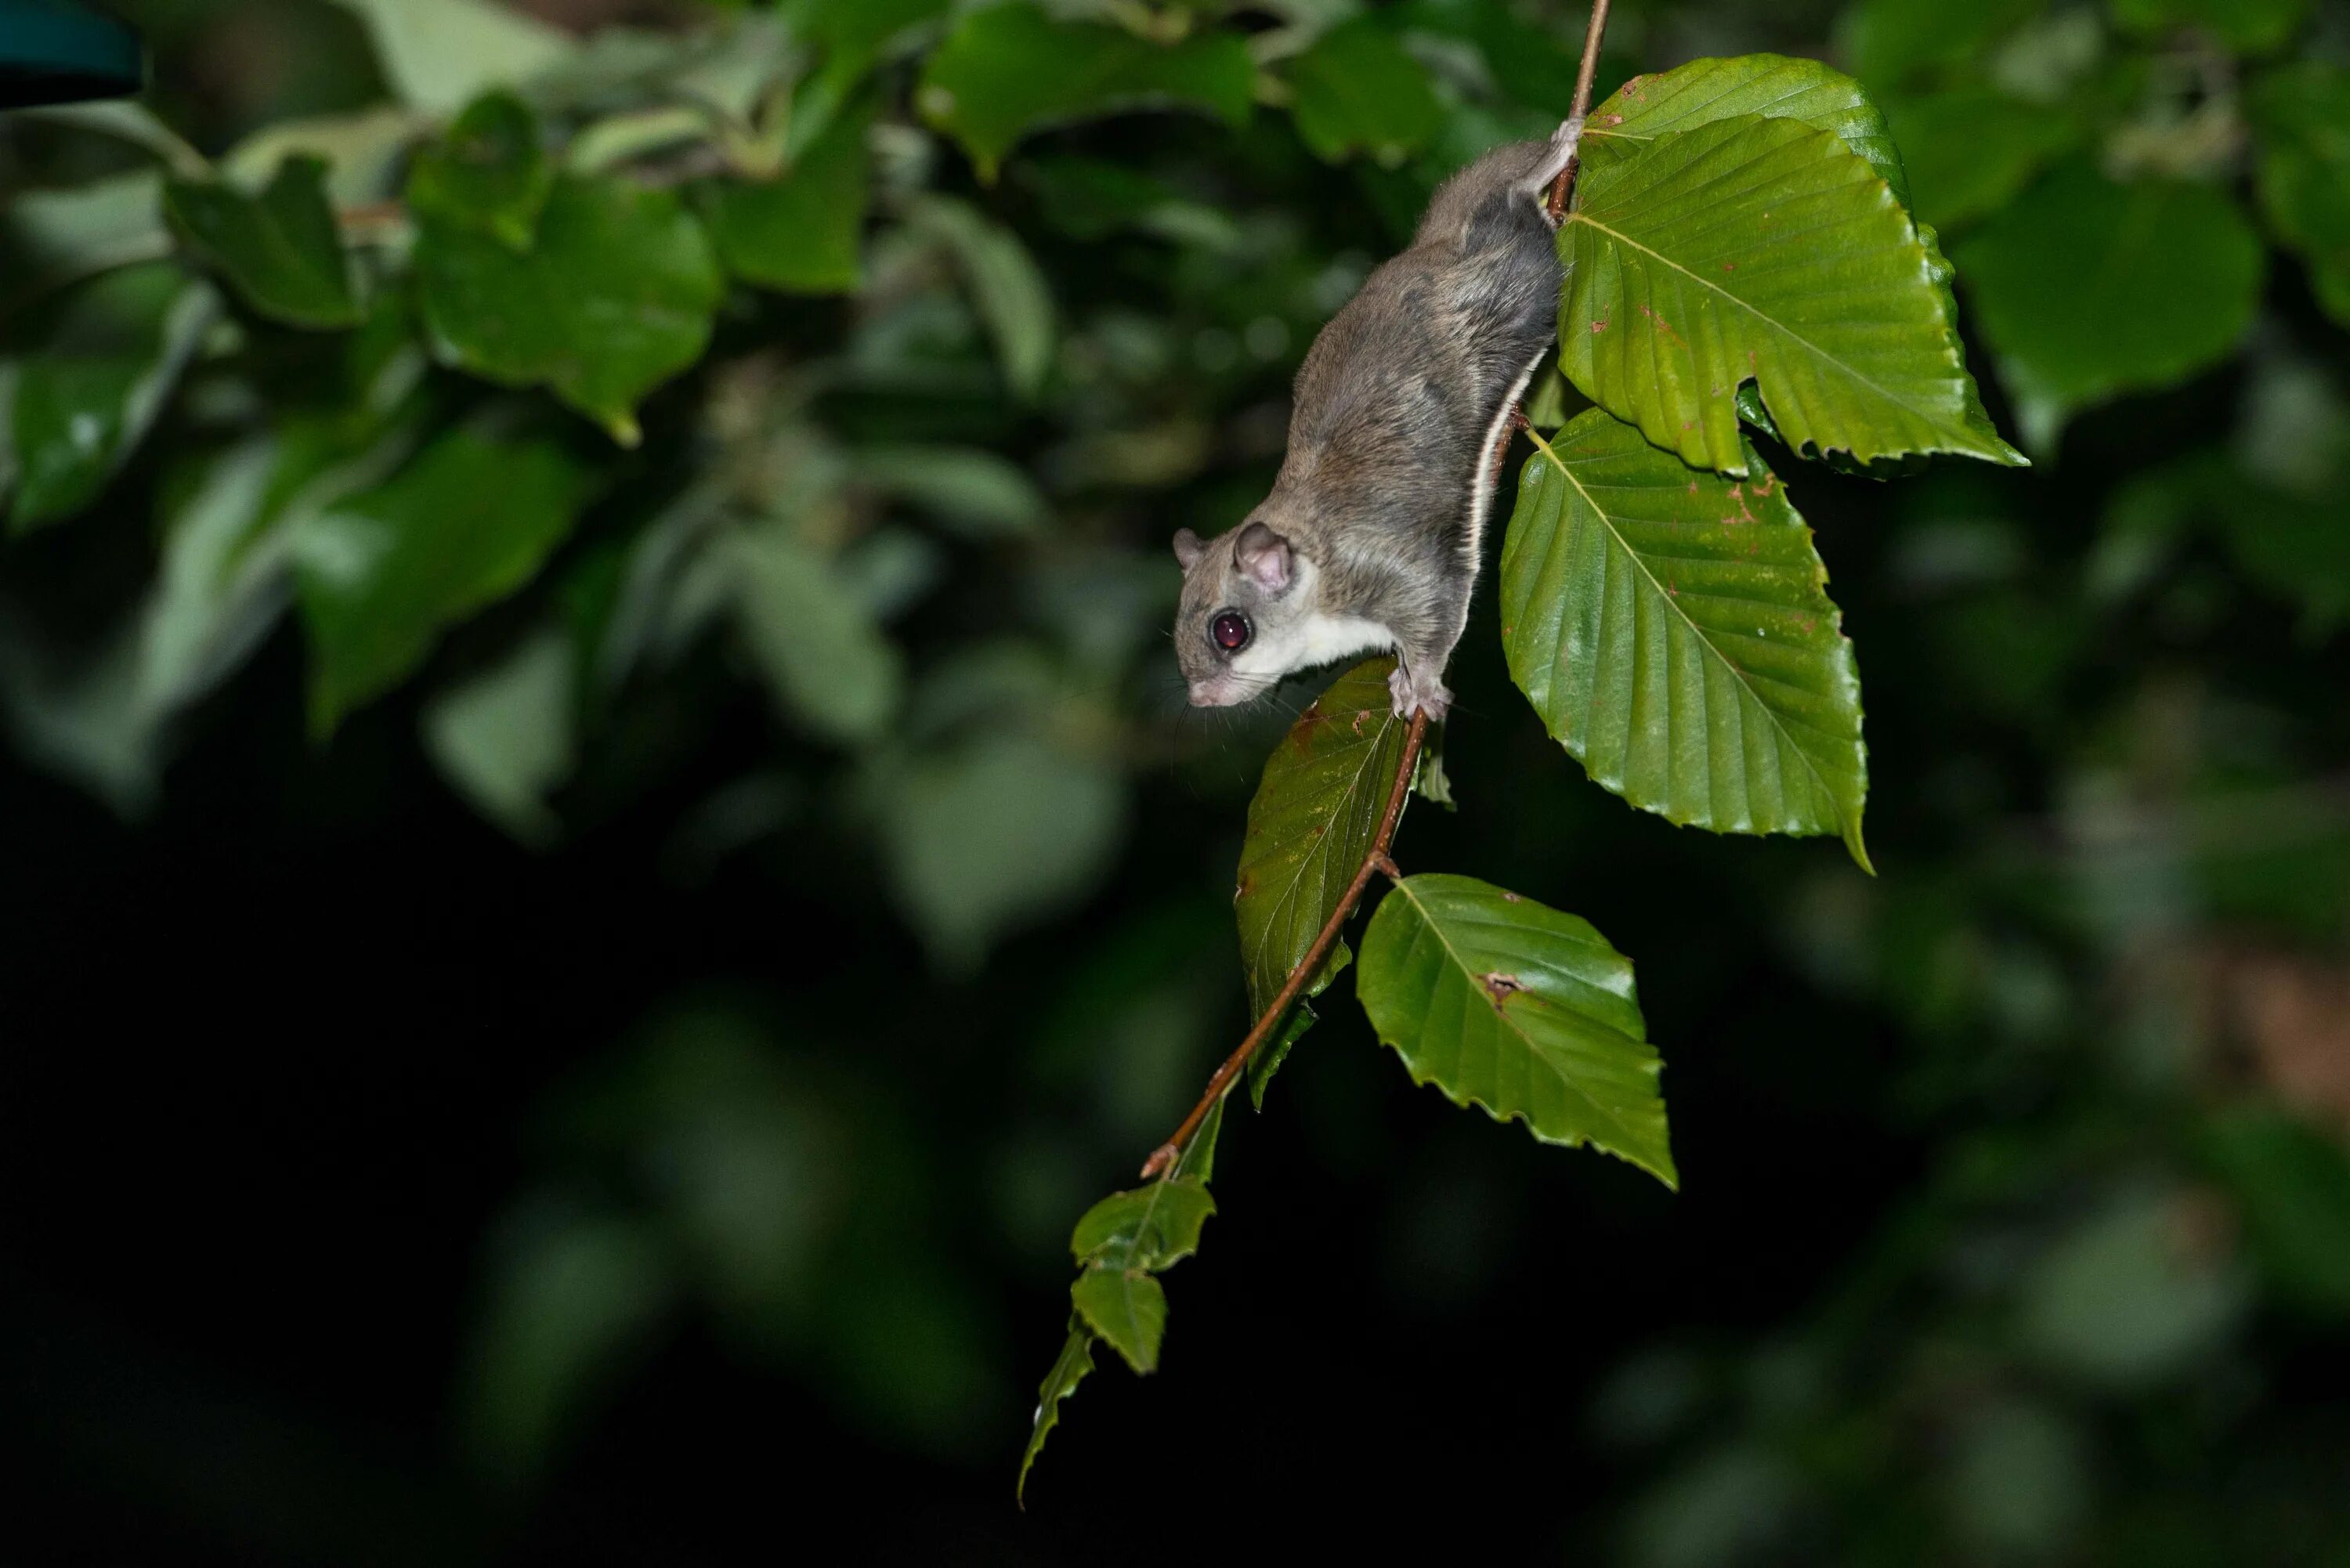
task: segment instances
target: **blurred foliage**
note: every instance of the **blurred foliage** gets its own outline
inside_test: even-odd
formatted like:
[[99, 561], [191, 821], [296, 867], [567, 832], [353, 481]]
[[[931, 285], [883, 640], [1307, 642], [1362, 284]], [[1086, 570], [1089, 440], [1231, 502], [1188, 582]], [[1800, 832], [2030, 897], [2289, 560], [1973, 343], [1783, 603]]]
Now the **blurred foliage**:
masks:
[[[566, 867], [625, 830], [676, 886], [727, 889], [775, 938], [766, 981], [713, 995], [692, 959], [646, 956], [675, 1000], [556, 1050], [527, 1126], [483, 1180], [489, 1233], [453, 1420], [473, 1461], [526, 1491], [607, 1439], [634, 1369], [694, 1339], [827, 1403], [844, 1434], [1001, 1481], [1067, 1269], [1066, 1221], [1163, 1132], [1242, 1022], [1223, 908], [1247, 784], [1287, 711], [1189, 723], [1164, 649], [1175, 526], [1223, 527], [1270, 480], [1295, 360], [1447, 170], [1562, 111], [1584, 14], [1565, 4], [859, 0], [494, 10], [462, 0], [142, 0], [159, 71], [145, 105], [0, 120], [0, 379], [10, 538], [0, 568], [0, 689], [17, 755], [141, 821], [220, 750], [269, 731], [317, 739], [255, 767], [418, 786], [381, 759], [413, 749], [563, 902]], [[1378, 1102], [1344, 1075], [1368, 1032], [1325, 1023], [1284, 1071], [1314, 1160], [1364, 1178], [1367, 1219], [1280, 1255], [1364, 1251], [1392, 1283], [1317, 1310], [1388, 1324], [1449, 1299], [1450, 1357], [1622, 1293], [1647, 1315], [1544, 1344], [1531, 1417], [1480, 1380], [1445, 1388], [1444, 1418], [1596, 1480], [1558, 1517], [1488, 1524], [1625, 1564], [2345, 1562], [2350, 1224], [2350, 735], [2341, 723], [2350, 576], [2350, 16], [2323, 0], [1857, 0], [1845, 6], [1625, 0], [1602, 78], [1759, 49], [1832, 58], [1875, 96], [1917, 206], [1956, 259], [1977, 369], [2037, 466], [2013, 472], [1942, 462], [1911, 485], [1805, 472], [1802, 496], [1867, 663], [1879, 876], [1593, 810], [1490, 653], [1465, 659], [1448, 772], [1465, 810], [1414, 817], [1451, 863], [1586, 911], [1648, 965], [1640, 1012], [1672, 1054], [1681, 1208], [1580, 1199], [1472, 1137], [1451, 1168], [1416, 1101]], [[1283, 1402], [1259, 1317], [1232, 1309], [1254, 1415]], [[1129, 1455], [1039, 1485], [1036, 1511], [1082, 1512]], [[1575, 1253], [1536, 1314], [1508, 1293], [1548, 1248]], [[298, 639], [306, 693], [275, 678]], [[1607, 1372], [1580, 1420], [1559, 1403]]]

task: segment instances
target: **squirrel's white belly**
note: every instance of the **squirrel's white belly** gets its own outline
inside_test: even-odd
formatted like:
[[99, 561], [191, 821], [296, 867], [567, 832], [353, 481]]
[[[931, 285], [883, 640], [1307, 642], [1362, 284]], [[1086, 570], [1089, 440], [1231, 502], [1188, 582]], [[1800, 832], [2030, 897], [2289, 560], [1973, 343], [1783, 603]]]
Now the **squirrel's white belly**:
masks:
[[1294, 672], [1395, 647], [1396, 638], [1386, 625], [1358, 618], [1329, 615], [1314, 609], [1273, 635], [1262, 637], [1232, 661], [1234, 672], [1245, 676], [1279, 678]]

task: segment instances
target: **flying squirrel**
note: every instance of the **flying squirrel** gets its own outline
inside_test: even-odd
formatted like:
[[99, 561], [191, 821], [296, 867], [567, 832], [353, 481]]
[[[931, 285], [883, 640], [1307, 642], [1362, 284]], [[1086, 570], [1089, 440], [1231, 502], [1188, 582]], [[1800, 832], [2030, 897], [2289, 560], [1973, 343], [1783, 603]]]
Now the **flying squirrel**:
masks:
[[1187, 527], [1175, 535], [1174, 552], [1185, 573], [1174, 642], [1193, 706], [1226, 706], [1248, 701], [1299, 670], [1392, 648], [1399, 662], [1389, 682], [1396, 713], [1442, 719], [1452, 697], [1440, 677], [1465, 625], [1498, 470], [1494, 450], [1553, 335], [1563, 273], [1543, 194], [1575, 155], [1583, 121], [1566, 121], [1550, 140], [1501, 146], [1452, 176], [1435, 193], [1409, 247], [1378, 268], [1315, 338], [1296, 378], [1286, 454], [1270, 494], [1232, 530], [1205, 542]]

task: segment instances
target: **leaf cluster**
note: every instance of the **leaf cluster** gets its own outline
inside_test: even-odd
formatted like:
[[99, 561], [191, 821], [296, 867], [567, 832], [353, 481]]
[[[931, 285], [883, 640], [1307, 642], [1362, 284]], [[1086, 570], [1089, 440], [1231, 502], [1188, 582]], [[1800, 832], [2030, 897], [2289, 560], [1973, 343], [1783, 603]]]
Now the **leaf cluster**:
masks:
[[[1802, 456], [1879, 473], [1940, 452], [2014, 467], [2026, 460], [1996, 433], [1966, 366], [1948, 260], [1908, 207], [1907, 180], [1883, 117], [1859, 84], [1815, 62], [1763, 56], [1700, 62], [1626, 83], [1591, 113], [1582, 165], [1556, 240], [1564, 267], [1556, 372], [1594, 405], [1534, 442], [1502, 553], [1500, 631], [1512, 674], [1551, 734], [1604, 786], [1669, 820], [1726, 833], [1835, 834], [1862, 867], [1867, 774], [1857, 668], [1810, 530], [1741, 425], [1742, 416]], [[1364, 935], [1355, 986], [1374, 1029], [1418, 1081], [1558, 1144], [1595, 1146], [1676, 1185], [1659, 1073], [1627, 961], [1586, 921], [1473, 877], [1397, 875]], [[1266, 1016], [1309, 963], [1308, 995], [1326, 989], [1354, 956], [1322, 933], [1350, 914], [1361, 868], [1386, 857], [1381, 808], [1416, 762], [1382, 696], [1391, 661], [1371, 660], [1339, 678], [1274, 751], [1253, 804], [1234, 898], [1253, 1006]], [[1142, 1372], [1155, 1366], [1166, 1303], [1154, 1279], [1122, 1314], [1087, 1310], [1110, 1287], [1090, 1262], [1077, 1281], [1072, 1339], [1045, 1386], [1029, 1464], [1069, 1388], [1088, 1332], [1118, 1342]], [[1254, 1064], [1254, 1099], [1313, 1018], [1301, 1005]]]

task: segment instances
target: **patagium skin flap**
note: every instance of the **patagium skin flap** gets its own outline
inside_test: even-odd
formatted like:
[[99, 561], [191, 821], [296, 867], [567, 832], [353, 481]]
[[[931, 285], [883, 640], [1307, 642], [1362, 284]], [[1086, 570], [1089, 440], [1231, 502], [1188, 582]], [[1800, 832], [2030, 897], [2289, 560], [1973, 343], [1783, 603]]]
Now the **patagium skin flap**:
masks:
[[1208, 541], [1182, 529], [1173, 544], [1185, 576], [1174, 640], [1192, 704], [1217, 707], [1248, 701], [1297, 670], [1391, 648], [1399, 659], [1391, 685], [1397, 714], [1443, 717], [1451, 695], [1440, 678], [1465, 623], [1496, 476], [1492, 452], [1554, 333], [1562, 275], [1544, 192], [1574, 156], [1581, 122], [1569, 120], [1551, 140], [1503, 146], [1455, 175], [1437, 192], [1409, 248], [1380, 266], [1315, 339], [1297, 377], [1285, 459], [1271, 493], [1232, 530]]

